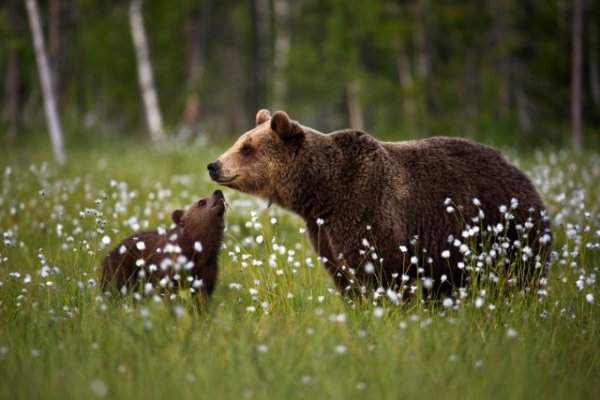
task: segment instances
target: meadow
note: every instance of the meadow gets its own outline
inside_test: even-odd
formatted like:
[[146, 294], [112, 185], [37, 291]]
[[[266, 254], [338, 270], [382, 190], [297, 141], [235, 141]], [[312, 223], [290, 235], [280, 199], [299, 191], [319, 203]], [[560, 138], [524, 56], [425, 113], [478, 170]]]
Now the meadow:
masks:
[[600, 265], [600, 155], [592, 150], [579, 156], [567, 151], [543, 150], [524, 153], [508, 152], [508, 157], [529, 173], [547, 203], [554, 230], [554, 258], [545, 284], [532, 296], [516, 290], [496, 294], [487, 286], [471, 287], [447, 299], [426, 302], [417, 295], [405, 302], [393, 302], [383, 295], [352, 303], [340, 296], [307, 240], [302, 221], [287, 211], [225, 188], [228, 226], [220, 259], [220, 278], [211, 303], [196, 311], [187, 291], [171, 296], [129, 294], [120, 298], [105, 296], [98, 287], [101, 263], [108, 250], [135, 231], [169, 225], [171, 212], [211, 193], [217, 186], [207, 177], [206, 164], [216, 158], [230, 143], [170, 143], [159, 146], [99, 138], [69, 148], [69, 163], [64, 169], [46, 161], [51, 155], [42, 143], [4, 147], [0, 152], [0, 385], [1, 399], [158, 398], [259, 398], [486, 398], [497, 399], [541, 398], [600, 399], [600, 291], [597, 281]]

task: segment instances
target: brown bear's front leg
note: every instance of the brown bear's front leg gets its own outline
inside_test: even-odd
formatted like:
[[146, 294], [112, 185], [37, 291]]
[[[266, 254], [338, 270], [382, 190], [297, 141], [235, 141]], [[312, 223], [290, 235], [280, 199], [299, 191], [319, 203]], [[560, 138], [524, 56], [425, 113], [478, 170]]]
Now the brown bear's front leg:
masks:
[[347, 270], [342, 270], [342, 266], [337, 264], [339, 261], [336, 254], [329, 241], [325, 229], [324, 229], [313, 222], [307, 222], [307, 229], [309, 238], [313, 247], [324, 263], [326, 268], [334, 280], [339, 291], [344, 294], [347, 294], [351, 285]]

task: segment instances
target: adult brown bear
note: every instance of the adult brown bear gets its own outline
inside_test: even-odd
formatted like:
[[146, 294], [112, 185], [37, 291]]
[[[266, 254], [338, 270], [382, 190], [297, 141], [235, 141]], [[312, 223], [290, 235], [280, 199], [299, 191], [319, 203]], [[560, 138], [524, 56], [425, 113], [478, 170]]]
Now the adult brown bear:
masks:
[[242, 135], [233, 146], [208, 167], [211, 178], [222, 185], [266, 199], [296, 213], [304, 219], [311, 242], [342, 292], [364, 291], [378, 287], [402, 291], [417, 277], [424, 277], [425, 287], [435, 291], [446, 286], [445, 282], [462, 283], [466, 271], [482, 269], [480, 263], [513, 270], [520, 276], [532, 277], [543, 270], [551, 248], [551, 232], [544, 204], [529, 178], [504, 158], [498, 150], [466, 140], [441, 137], [401, 142], [381, 142], [366, 133], [351, 129], [324, 134], [291, 120], [285, 112], [277, 112], [271, 117], [267, 110], [260, 110], [256, 117], [256, 127]]

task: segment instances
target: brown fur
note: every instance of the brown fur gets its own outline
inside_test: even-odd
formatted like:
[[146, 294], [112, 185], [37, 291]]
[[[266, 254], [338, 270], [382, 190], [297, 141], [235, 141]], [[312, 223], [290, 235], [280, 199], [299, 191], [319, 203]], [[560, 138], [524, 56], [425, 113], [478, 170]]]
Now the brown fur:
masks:
[[[455, 283], [462, 282], [462, 272], [456, 264], [463, 259], [457, 248], [448, 242], [448, 234], [460, 239], [465, 224], [491, 226], [503, 221], [498, 207], [504, 205], [510, 208], [512, 197], [520, 201], [507, 234], [513, 240], [517, 237], [516, 224], [522, 224], [530, 218], [534, 225], [527, 240], [541, 263], [548, 258], [551, 243], [544, 245], [537, 240], [545, 233], [551, 235], [544, 204], [532, 183], [525, 174], [511, 164], [495, 149], [466, 140], [442, 137], [402, 142], [380, 142], [365, 132], [346, 130], [323, 134], [292, 121], [284, 112], [277, 112], [269, 119], [267, 110], [260, 110], [257, 116], [257, 127], [241, 136], [231, 148], [209, 166], [210, 175], [217, 182], [240, 191], [268, 199], [298, 214], [305, 220], [312, 245], [325, 262], [339, 289], [343, 291], [366, 283], [370, 286], [398, 287], [403, 273], [415, 278], [418, 268], [410, 263], [411, 256], [417, 256], [425, 275], [440, 283], [443, 275]], [[455, 213], [448, 213], [444, 202], [449, 197], [457, 209]], [[368, 260], [375, 266], [375, 274], [366, 273], [364, 267]], [[483, 220], [475, 223], [470, 219], [478, 214], [480, 208], [485, 215]], [[446, 249], [452, 253], [448, 260], [440, 255]], [[475, 197], [482, 203], [479, 208], [472, 203]], [[399, 250], [401, 244], [408, 248], [406, 254]], [[376, 253], [378, 259], [372, 259], [369, 253]], [[319, 218], [325, 222], [320, 226], [316, 223]], [[370, 249], [362, 246], [368, 240]]]
[[[203, 283], [199, 289], [206, 298], [214, 291], [218, 273], [218, 256], [221, 246], [225, 224], [224, 223], [225, 203], [221, 191], [216, 190], [211, 197], [199, 200], [185, 210], [175, 210], [171, 216], [176, 226], [160, 234], [157, 230], [135, 234], [127, 238], [112, 250], [104, 260], [101, 284], [103, 290], [115, 289], [119, 290], [123, 287], [130, 289], [140, 283], [151, 282], [157, 290], [160, 279], [167, 278], [168, 288], [185, 285], [192, 286], [195, 280], [198, 287], [200, 279]], [[143, 241], [145, 248], [140, 250], [136, 245]], [[202, 247], [200, 252], [195, 247], [196, 242], [200, 242]], [[144, 260], [144, 266], [135, 265], [139, 260]], [[183, 266], [189, 261], [188, 270]], [[185, 257], [185, 261], [179, 257]]]

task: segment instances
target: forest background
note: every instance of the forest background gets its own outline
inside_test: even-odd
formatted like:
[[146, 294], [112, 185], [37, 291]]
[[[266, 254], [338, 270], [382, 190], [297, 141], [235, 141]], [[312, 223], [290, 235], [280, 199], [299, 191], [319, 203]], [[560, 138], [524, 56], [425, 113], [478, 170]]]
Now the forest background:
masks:
[[[473, 138], [487, 143], [522, 148], [545, 145], [582, 147], [582, 142], [597, 146], [600, 134], [600, 45], [599, 40], [600, 2], [579, 0], [420, 1], [262, 0], [239, 1], [189, 0], [155, 1], [46, 0], [38, 3], [57, 113], [68, 138], [100, 134], [143, 138], [151, 128], [147, 113], [159, 114], [160, 132], [152, 137], [203, 138], [236, 136], [251, 127], [257, 109], [286, 110], [291, 117], [325, 132], [348, 127], [366, 130], [381, 138], [398, 139], [436, 135], [453, 135]], [[2, 140], [27, 140], [46, 124], [41, 89], [27, 9], [21, 0], [4, 0], [0, 10], [0, 74], [4, 79], [0, 107]], [[141, 62], [150, 66], [152, 89], [157, 97], [156, 110], [145, 110], [138, 75]], [[132, 9], [138, 9], [149, 58], [136, 57], [133, 37]]]

